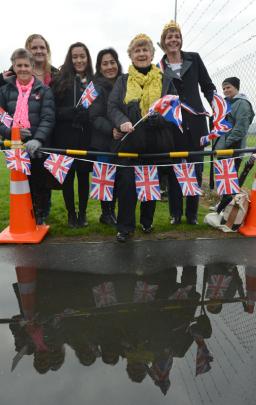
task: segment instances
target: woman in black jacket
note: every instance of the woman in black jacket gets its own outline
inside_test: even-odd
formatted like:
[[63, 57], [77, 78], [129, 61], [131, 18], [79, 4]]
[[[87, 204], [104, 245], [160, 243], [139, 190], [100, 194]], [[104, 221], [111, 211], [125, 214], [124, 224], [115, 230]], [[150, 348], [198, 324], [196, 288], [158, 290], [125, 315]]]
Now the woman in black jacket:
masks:
[[[112, 123], [107, 116], [107, 104], [109, 95], [117, 78], [122, 72], [122, 68], [118, 58], [117, 52], [113, 48], [108, 48], [100, 51], [97, 56], [95, 77], [93, 81], [96, 88], [99, 94], [92, 104], [89, 110], [89, 115], [92, 127], [91, 140], [91, 147], [96, 150], [105, 152], [110, 151], [114, 134], [118, 134], [120, 132], [115, 128], [114, 128]], [[115, 200], [111, 201], [101, 201], [101, 207], [102, 213], [100, 217], [100, 222], [109, 225], [116, 225], [115, 206]], [[98, 160], [102, 162], [110, 162], [110, 159], [102, 156], [98, 156]]]
[[[43, 159], [37, 157], [36, 152], [41, 146], [49, 146], [50, 142], [50, 137], [55, 121], [55, 110], [53, 94], [51, 89], [33, 76], [33, 57], [27, 50], [20, 48], [13, 52], [11, 59], [15, 74], [5, 85], [0, 88], [0, 106], [14, 118], [14, 125], [20, 127], [21, 138], [26, 143], [26, 147], [31, 156], [31, 176], [29, 176], [32, 198], [37, 224], [39, 225], [43, 223], [44, 211], [48, 201], [48, 194], [45, 185], [45, 170], [43, 167]], [[0, 136], [4, 139], [10, 139], [11, 135], [11, 129], [4, 126], [4, 124], [0, 124]]]
[[[163, 89], [163, 95], [170, 94], [178, 94], [181, 102], [186, 103], [195, 110], [200, 113], [205, 112], [199, 92], [199, 85], [207, 101], [211, 104], [215, 87], [199, 54], [194, 52], [185, 52], [181, 51], [182, 45], [182, 34], [179, 26], [175, 21], [171, 21], [165, 25], [161, 35], [161, 39], [160, 43], [162, 48], [166, 53], [163, 57], [160, 63], [160, 68], [164, 74]], [[206, 119], [204, 115], [194, 115], [182, 110], [182, 121], [183, 133], [176, 127], [174, 133], [175, 151], [194, 151], [201, 150], [200, 142], [200, 138], [208, 133], [208, 129]], [[173, 168], [170, 168], [169, 175], [169, 204], [171, 217], [171, 224], [180, 224], [183, 211], [183, 200], [181, 188], [176, 178]], [[186, 213], [187, 223], [193, 225], [197, 224], [197, 213], [199, 201], [199, 196], [186, 197]], [[196, 165], [196, 174], [199, 187], [202, 182], [202, 177], [203, 163]], [[197, 156], [193, 160], [203, 162], [203, 157]]]
[[[77, 105], [84, 90], [91, 80], [93, 73], [91, 58], [88, 48], [82, 42], [77, 42], [70, 46], [64, 63], [60, 69], [60, 73], [56, 78], [53, 85], [56, 107], [56, 124], [53, 136], [53, 141], [52, 146], [56, 148], [73, 149], [87, 149], [90, 144], [90, 128], [88, 116], [88, 111], [81, 105]], [[75, 159], [63, 184], [63, 195], [66, 208], [68, 212], [68, 224], [70, 227], [87, 226], [86, 210], [87, 206], [89, 191], [89, 173], [91, 169], [91, 164], [84, 161]], [[75, 174], [77, 175], [78, 185], [79, 207], [78, 217], [75, 208], [74, 187]]]
[[[151, 40], [146, 34], [138, 34], [131, 42], [128, 49], [128, 53], [132, 62], [128, 74], [121, 75], [117, 80], [109, 97], [108, 113], [113, 125], [122, 133], [114, 134], [119, 151], [123, 151], [143, 153], [148, 153], [167, 152], [173, 150], [172, 125], [157, 114], [152, 115], [134, 128], [134, 124], [147, 114], [152, 104], [161, 97], [162, 89], [162, 75], [160, 71], [152, 62], [154, 54], [154, 48]], [[123, 159], [118, 163], [127, 165], [124, 167], [118, 168], [116, 178], [116, 187], [118, 203], [117, 232], [117, 240], [124, 243], [135, 230], [135, 212], [137, 199], [135, 181], [134, 168], [128, 166], [132, 164], [138, 164], [138, 161], [126, 160]], [[141, 203], [140, 210], [140, 222], [142, 226], [142, 231], [149, 234], [152, 230], [153, 217], [155, 211], [156, 201], [147, 201]], [[148, 164], [145, 160], [140, 164]], [[129, 134], [122, 140], [125, 133]]]

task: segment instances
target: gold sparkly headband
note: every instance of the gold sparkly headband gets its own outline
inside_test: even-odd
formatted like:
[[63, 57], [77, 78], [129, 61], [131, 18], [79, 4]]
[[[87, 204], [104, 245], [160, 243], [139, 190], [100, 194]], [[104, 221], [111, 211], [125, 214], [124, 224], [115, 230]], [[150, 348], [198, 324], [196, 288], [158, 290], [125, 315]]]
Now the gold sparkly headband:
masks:
[[148, 41], [152, 42], [150, 38], [150, 37], [145, 34], [142, 33], [137, 35], [132, 39], [131, 43], [132, 43], [140, 41], [145, 41], [150, 42]]
[[165, 24], [164, 29], [163, 27], [163, 32], [167, 31], [169, 29], [177, 30], [177, 31], [181, 32], [181, 30], [179, 24], [177, 23], [173, 20], [172, 19], [169, 23]]

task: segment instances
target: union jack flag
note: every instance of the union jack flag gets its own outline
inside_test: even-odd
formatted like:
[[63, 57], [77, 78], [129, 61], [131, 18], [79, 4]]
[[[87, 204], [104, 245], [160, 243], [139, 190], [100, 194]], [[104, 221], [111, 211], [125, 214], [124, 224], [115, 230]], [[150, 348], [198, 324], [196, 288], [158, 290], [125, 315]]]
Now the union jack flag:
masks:
[[106, 282], [94, 287], [92, 289], [96, 307], [100, 308], [117, 304], [117, 299], [116, 297], [115, 290], [113, 282]]
[[144, 303], [151, 302], [155, 300], [155, 296], [158, 289], [158, 285], [151, 285], [146, 282], [141, 281], [137, 281], [135, 286], [134, 293], [133, 302], [138, 303]]
[[4, 124], [6, 127], [10, 128], [12, 123], [13, 119], [8, 113], [4, 111], [4, 109], [0, 107], [0, 122]]
[[182, 164], [177, 164], [173, 165], [174, 172], [182, 190], [183, 197], [184, 196], [189, 196], [202, 195], [202, 192], [198, 185], [196, 176], [195, 171], [195, 164], [193, 163], [180, 163]]
[[81, 97], [81, 102], [84, 108], [88, 109], [89, 107], [97, 97], [99, 93], [96, 90], [92, 81], [91, 81], [85, 89]]
[[31, 171], [30, 170], [31, 166], [31, 162], [28, 154], [25, 150], [17, 149], [12, 149], [10, 150], [4, 150], [3, 152], [5, 153], [7, 168], [11, 170], [15, 170], [23, 173], [27, 175], [31, 175]]
[[227, 276], [220, 274], [214, 274], [216, 275], [211, 275], [209, 280], [207, 289], [206, 294], [206, 298], [214, 299], [223, 298], [225, 297], [225, 294], [232, 280], [232, 276]]
[[182, 288], [179, 288], [175, 293], [168, 297], [170, 298], [167, 299], [172, 300], [184, 300], [188, 299], [188, 295], [192, 288], [192, 285], [187, 286]]
[[161, 196], [158, 175], [157, 168], [154, 164], [149, 166], [134, 166], [135, 176], [135, 180], [137, 196], [140, 201], [161, 200]]
[[201, 137], [200, 143], [202, 147], [203, 146], [206, 145], [211, 140], [215, 139], [228, 132], [232, 127], [232, 125], [225, 119], [227, 114], [231, 112], [231, 106], [229, 102], [222, 97], [216, 93], [214, 93], [212, 104], [213, 116], [213, 129], [208, 135]]
[[67, 156], [51, 153], [44, 163], [44, 167], [58, 180], [60, 184], [64, 184], [63, 183], [74, 160], [75, 159]]
[[210, 362], [214, 361], [213, 360], [213, 357], [209, 351], [205, 342], [203, 338], [197, 338], [196, 340], [197, 346], [196, 365], [196, 376], [200, 374], [202, 374], [208, 372], [211, 368]]
[[94, 162], [93, 168], [93, 172], [91, 180], [91, 189], [90, 198], [105, 201], [113, 201], [113, 192], [115, 180], [116, 170], [116, 165], [108, 165], [104, 163]]
[[237, 174], [234, 163], [234, 158], [229, 158], [231, 159], [226, 159], [218, 160], [214, 161], [214, 169], [217, 191], [218, 195], [231, 194], [235, 194], [240, 192], [240, 189]]
[[178, 96], [172, 95], [166, 95], [158, 100], [150, 107], [149, 112], [154, 113], [152, 112], [157, 112], [161, 114], [167, 121], [172, 122], [179, 128], [181, 132], [183, 132], [182, 125], [181, 104]]
[[148, 369], [148, 373], [157, 386], [159, 386], [159, 387], [165, 396], [170, 387], [170, 383], [169, 376], [170, 370], [173, 364], [173, 358], [170, 354], [167, 358], [162, 358], [157, 360], [153, 362], [152, 366]]

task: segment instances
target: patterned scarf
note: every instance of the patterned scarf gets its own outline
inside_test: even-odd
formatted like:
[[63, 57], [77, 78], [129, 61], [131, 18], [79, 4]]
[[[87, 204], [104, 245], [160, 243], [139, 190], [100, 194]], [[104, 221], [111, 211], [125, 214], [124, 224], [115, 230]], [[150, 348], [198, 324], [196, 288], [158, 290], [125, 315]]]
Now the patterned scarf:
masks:
[[139, 101], [140, 108], [142, 117], [148, 113], [149, 108], [155, 101], [161, 97], [162, 87], [162, 74], [159, 68], [152, 64], [151, 70], [145, 75], [141, 73], [132, 65], [129, 67], [128, 74], [127, 88], [124, 103], [127, 104], [132, 101], [137, 100]]
[[16, 105], [16, 107], [13, 119], [14, 119], [14, 122], [18, 123], [21, 127], [25, 128], [29, 128], [31, 127], [28, 116], [28, 101], [34, 81], [34, 76], [27, 85], [22, 85], [16, 78], [16, 86], [18, 90], [18, 97]]

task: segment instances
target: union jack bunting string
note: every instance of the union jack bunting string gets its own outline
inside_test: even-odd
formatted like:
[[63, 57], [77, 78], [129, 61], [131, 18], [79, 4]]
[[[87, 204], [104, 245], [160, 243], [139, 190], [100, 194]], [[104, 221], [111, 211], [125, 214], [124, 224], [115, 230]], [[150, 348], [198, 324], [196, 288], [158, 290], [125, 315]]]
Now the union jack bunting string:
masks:
[[9, 150], [5, 150], [3, 151], [5, 155], [6, 159], [7, 168], [11, 170], [15, 170], [23, 173], [27, 175], [31, 175], [30, 167], [31, 169], [31, 162], [28, 154], [25, 150], [17, 149], [11, 149]]
[[81, 102], [84, 108], [88, 109], [89, 107], [97, 97], [99, 93], [96, 90], [92, 81], [91, 81], [85, 89], [83, 93], [81, 98]]
[[226, 159], [218, 160], [214, 161], [214, 169], [217, 191], [218, 195], [231, 194], [236, 194], [240, 192], [240, 189], [236, 169], [235, 170], [234, 158]]
[[198, 184], [195, 172], [195, 164], [193, 163], [183, 163], [179, 164], [174, 164], [173, 167], [177, 180], [179, 183], [182, 190], [183, 197], [184, 196], [191, 196], [202, 195], [202, 192], [198, 185]]
[[91, 180], [91, 189], [90, 198], [103, 201], [113, 201], [113, 193], [115, 180], [116, 170], [116, 165], [108, 165], [104, 163], [94, 162], [93, 168], [93, 172]]
[[105, 307], [117, 304], [117, 300], [114, 286], [113, 282], [104, 282], [97, 286], [93, 287], [93, 289], [92, 289], [96, 307], [99, 308]]
[[10, 128], [12, 124], [13, 119], [8, 113], [4, 111], [4, 109], [0, 107], [0, 122], [4, 124], [6, 127]]
[[155, 300], [155, 296], [158, 289], [158, 285], [151, 285], [146, 282], [141, 281], [137, 281], [136, 284], [134, 291], [134, 295], [133, 300], [134, 303], [144, 303], [151, 302]]
[[212, 299], [216, 299], [225, 298], [225, 295], [229, 287], [232, 280], [232, 276], [227, 276], [220, 274], [214, 274], [216, 275], [211, 275], [210, 278], [207, 289], [206, 294], [206, 298]]
[[212, 104], [213, 116], [213, 129], [208, 135], [201, 137], [201, 138], [200, 142], [201, 146], [205, 146], [207, 144], [212, 140], [217, 138], [226, 133], [232, 128], [232, 125], [225, 119], [227, 114], [231, 112], [231, 106], [229, 102], [222, 97], [216, 93], [214, 93]]
[[187, 300], [190, 292], [192, 289], [192, 285], [190, 285], [188, 286], [179, 288], [176, 292], [167, 298], [170, 300]]
[[157, 200], [161, 200], [159, 181], [158, 177], [157, 166], [153, 165], [151, 166], [134, 166], [135, 178], [136, 189], [138, 200], [143, 201]]
[[179, 96], [173, 95], [166, 95], [158, 100], [150, 107], [149, 111], [150, 113], [157, 112], [163, 116], [167, 121], [172, 122], [179, 128], [181, 132], [183, 132], [182, 125], [181, 104], [179, 98]]
[[75, 159], [64, 155], [54, 154], [53, 153], [49, 155], [49, 157], [45, 160], [44, 165], [44, 167], [58, 180], [60, 184], [64, 184], [63, 183], [74, 160]]

